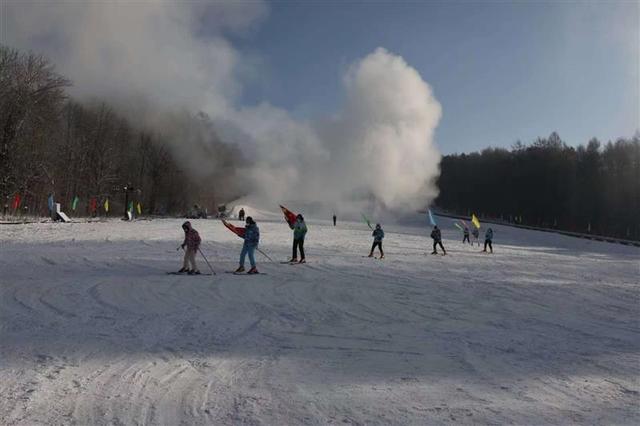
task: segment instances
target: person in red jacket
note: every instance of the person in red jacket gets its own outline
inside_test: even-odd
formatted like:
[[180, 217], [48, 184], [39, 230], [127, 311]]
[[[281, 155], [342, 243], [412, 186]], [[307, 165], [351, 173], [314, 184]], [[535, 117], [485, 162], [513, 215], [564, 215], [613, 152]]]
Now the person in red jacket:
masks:
[[200, 274], [196, 264], [195, 258], [200, 246], [201, 240], [198, 232], [192, 228], [190, 221], [183, 222], [182, 228], [185, 233], [185, 237], [181, 246], [185, 251], [182, 269], [179, 270], [180, 273], [186, 272], [191, 275], [196, 274]]

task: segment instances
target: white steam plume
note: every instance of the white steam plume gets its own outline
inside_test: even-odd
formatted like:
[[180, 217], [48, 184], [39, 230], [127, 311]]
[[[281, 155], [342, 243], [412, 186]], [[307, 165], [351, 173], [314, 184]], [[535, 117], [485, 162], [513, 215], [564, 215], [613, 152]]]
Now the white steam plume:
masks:
[[441, 116], [441, 107], [434, 97], [428, 84], [423, 81], [418, 72], [399, 57], [380, 48], [349, 68], [344, 80], [347, 93], [347, 103], [344, 111], [336, 122], [335, 131], [324, 137], [326, 145], [330, 148], [333, 165], [333, 178], [338, 180], [337, 186], [343, 188], [342, 195], [365, 190], [374, 195], [376, 199], [388, 206], [402, 206], [415, 207], [438, 195], [432, 182], [439, 172], [440, 156], [433, 142], [433, 134]]
[[[180, 160], [198, 176], [200, 170], [221, 167], [216, 148], [217, 135], [204, 135], [211, 127], [224, 142], [237, 144], [248, 159], [241, 169], [246, 193], [271, 206], [281, 201], [319, 202], [329, 208], [339, 205], [342, 212], [356, 201], [381, 204], [390, 209], [422, 206], [437, 195], [435, 184], [440, 156], [433, 142], [433, 134], [442, 112], [428, 85], [403, 59], [381, 48], [353, 64], [344, 77], [346, 104], [330, 120], [297, 121], [286, 111], [265, 102], [255, 106], [237, 105], [237, 99], [243, 85], [242, 76], [259, 75], [258, 62], [238, 51], [229, 41], [228, 34], [244, 34], [268, 16], [268, 9], [263, 2], [172, 3], [163, 1], [130, 3], [108, 2], [71, 3], [67, 2], [7, 2], [2, 7], [2, 43], [47, 55], [74, 84], [72, 95], [79, 97], [104, 97], [145, 126], [149, 126], [169, 137]], [[197, 126], [194, 132], [181, 118], [185, 111], [193, 115], [201, 111], [210, 116], [212, 125]]]

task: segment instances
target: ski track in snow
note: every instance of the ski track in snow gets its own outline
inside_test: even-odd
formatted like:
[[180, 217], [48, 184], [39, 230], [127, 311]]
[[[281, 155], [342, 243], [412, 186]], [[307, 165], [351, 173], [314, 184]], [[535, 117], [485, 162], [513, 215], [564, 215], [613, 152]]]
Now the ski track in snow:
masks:
[[[276, 262], [271, 263], [257, 253], [262, 276], [235, 276], [221, 272], [235, 268], [242, 242], [215, 220], [192, 220], [204, 239], [203, 248], [218, 276], [177, 276], [164, 273], [180, 267], [181, 220], [57, 224], [43, 223], [0, 227], [0, 425], [94, 424], [98, 425], [279, 424], [640, 424], [640, 249], [500, 226], [495, 228], [494, 256], [460, 243], [461, 237], [448, 220], [440, 219], [448, 256], [431, 256], [430, 230], [423, 226], [385, 226], [385, 260], [364, 258], [371, 245], [370, 230], [358, 223], [311, 222], [305, 247], [309, 263], [300, 266], [277, 263], [290, 255], [291, 232], [281, 221], [261, 221], [262, 247]], [[208, 269], [199, 257], [200, 270]]]

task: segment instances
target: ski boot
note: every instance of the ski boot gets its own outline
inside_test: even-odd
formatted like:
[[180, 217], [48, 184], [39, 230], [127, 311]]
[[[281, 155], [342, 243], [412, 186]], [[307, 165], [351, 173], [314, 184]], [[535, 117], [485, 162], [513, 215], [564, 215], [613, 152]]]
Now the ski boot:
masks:
[[381, 254], [379, 258], [380, 259], [384, 259], [384, 254]]
[[241, 273], [245, 271], [245, 268], [243, 266], [239, 266], [234, 272], [235, 273]]
[[306, 261], [303, 257], [298, 263], [302, 264], [305, 263], [306, 263]]
[[178, 272], [179, 273], [184, 273], [189, 271], [188, 268], [183, 268], [185, 267], [181, 268]]
[[187, 272], [189, 273], [187, 274], [192, 275], [199, 275], [201, 274], [199, 270], [191, 270]]
[[431, 252], [432, 255], [436, 255], [437, 253], [437, 251], [435, 251]]
[[287, 262], [292, 263], [296, 263], [298, 262], [297, 258], [292, 258]]
[[373, 258], [373, 253], [370, 253], [367, 257], [371, 258], [372, 256]]
[[252, 267], [247, 273], [248, 274], [257, 274], [259, 273], [256, 267]]

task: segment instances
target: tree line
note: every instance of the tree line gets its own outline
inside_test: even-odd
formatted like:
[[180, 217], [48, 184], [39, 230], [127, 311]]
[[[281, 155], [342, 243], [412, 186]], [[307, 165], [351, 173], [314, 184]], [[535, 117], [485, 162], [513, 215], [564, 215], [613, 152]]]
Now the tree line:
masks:
[[[156, 129], [148, 128], [119, 112], [105, 100], [79, 101], [71, 98], [67, 92], [72, 82], [56, 72], [53, 64], [42, 56], [0, 45], [0, 200], [5, 211], [44, 215], [48, 213], [47, 199], [51, 193], [66, 211], [75, 215], [106, 214], [104, 201], [109, 200], [110, 214], [117, 215], [124, 210], [124, 187], [135, 188], [128, 195], [147, 214], [184, 214], [195, 202], [212, 210], [218, 204], [242, 195], [241, 180], [236, 173], [238, 163], [244, 161], [238, 149], [217, 139], [212, 123], [204, 114], [181, 116], [174, 133], [189, 135], [191, 147], [200, 149], [190, 157], [201, 161], [197, 166], [181, 167], [186, 158], [169, 139], [177, 137]], [[640, 135], [603, 144], [595, 139], [575, 148], [567, 145], [555, 132], [547, 138], [540, 138], [528, 145], [517, 143], [511, 149], [489, 148], [479, 153], [447, 155], [442, 159], [437, 206], [453, 213], [491, 218], [528, 225], [636, 239], [640, 239]]]
[[436, 201], [437, 206], [453, 213], [467, 215], [474, 213], [481, 217], [497, 219], [527, 225], [622, 238], [640, 240], [640, 133], [631, 138], [621, 138], [603, 144], [595, 138], [576, 148], [568, 146], [555, 131], [547, 138], [540, 138], [528, 145], [518, 142], [510, 149], [490, 148], [478, 153], [446, 155], [441, 161], [441, 174], [438, 182], [440, 193]]
[[[128, 195], [133, 202], [140, 204], [144, 213], [155, 214], [185, 213], [195, 202], [212, 210], [219, 203], [234, 195], [216, 185], [236, 162], [240, 155], [237, 149], [218, 141], [206, 116], [202, 114], [187, 117], [185, 126], [207, 128], [200, 143], [217, 156], [218, 163], [224, 165], [195, 176], [181, 167], [176, 158], [175, 148], [161, 132], [141, 126], [100, 99], [81, 102], [70, 97], [67, 91], [72, 82], [56, 72], [53, 63], [41, 56], [0, 45], [0, 194], [4, 212], [39, 215], [48, 215], [47, 199], [51, 193], [68, 213], [79, 215], [120, 215], [124, 209], [124, 187], [134, 188]], [[110, 214], [105, 211], [105, 200], [109, 200]], [[73, 203], [77, 208], [70, 212]]]

